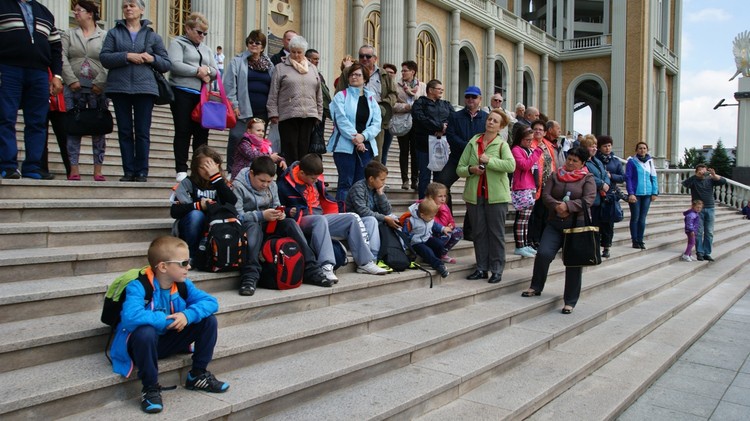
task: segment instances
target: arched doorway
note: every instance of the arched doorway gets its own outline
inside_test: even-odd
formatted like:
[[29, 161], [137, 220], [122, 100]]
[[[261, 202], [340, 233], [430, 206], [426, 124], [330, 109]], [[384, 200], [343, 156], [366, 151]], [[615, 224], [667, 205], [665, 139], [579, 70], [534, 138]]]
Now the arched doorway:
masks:
[[505, 99], [508, 97], [507, 92], [507, 85], [508, 81], [506, 68], [503, 62], [499, 60], [496, 60], [494, 65], [495, 69], [494, 75], [493, 92], [491, 93], [501, 93]]
[[605, 106], [605, 91], [602, 83], [596, 80], [590, 79], [586, 79], [579, 82], [574, 88], [572, 101], [573, 121], [573, 126], [576, 131], [583, 134], [592, 133], [598, 135], [608, 133], [608, 128], [606, 123]]
[[462, 99], [462, 95], [468, 86], [472, 84], [471, 80], [471, 64], [470, 57], [466, 48], [461, 48], [459, 51], [459, 93]]
[[526, 107], [533, 106], [537, 106], [534, 100], [534, 79], [532, 73], [527, 69], [523, 74], [523, 89], [522, 96], [523, 102]]

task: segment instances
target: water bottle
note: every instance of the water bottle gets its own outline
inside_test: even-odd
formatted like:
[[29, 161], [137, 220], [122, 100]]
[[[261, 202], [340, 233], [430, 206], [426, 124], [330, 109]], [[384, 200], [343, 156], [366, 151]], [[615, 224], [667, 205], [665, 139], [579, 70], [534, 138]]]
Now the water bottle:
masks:
[[568, 202], [570, 200], [571, 192], [569, 191], [567, 191], [566, 194], [562, 200], [564, 202]]

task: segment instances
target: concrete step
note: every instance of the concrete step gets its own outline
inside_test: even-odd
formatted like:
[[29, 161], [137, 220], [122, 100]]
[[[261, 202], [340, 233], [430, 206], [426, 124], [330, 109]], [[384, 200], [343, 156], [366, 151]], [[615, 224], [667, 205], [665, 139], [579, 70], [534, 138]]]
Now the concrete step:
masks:
[[[242, 373], [220, 376], [236, 385], [250, 380], [255, 387], [236, 387], [238, 395], [223, 395], [243, 401], [232, 403], [235, 411], [253, 404], [252, 411], [268, 411], [284, 400], [275, 400], [263, 405], [254, 397], [256, 381], [262, 384], [273, 384], [274, 392], [266, 395], [265, 401], [279, 394], [278, 390], [285, 389], [278, 382], [286, 380], [300, 382], [296, 387], [304, 396], [309, 380], [292, 375], [280, 375], [279, 369], [285, 366], [299, 368], [301, 363], [290, 365], [289, 361], [303, 358], [300, 353], [305, 349], [318, 356], [315, 363], [304, 363], [314, 371], [331, 370], [336, 366], [335, 372], [344, 370], [340, 358], [326, 358], [320, 359], [319, 355], [334, 355], [324, 349], [314, 350], [316, 346], [355, 338], [363, 333], [388, 329], [399, 330], [402, 337], [413, 337], [418, 332], [431, 332], [428, 327], [457, 329], [453, 335], [460, 335], [478, 330], [481, 325], [493, 325], [506, 326], [512, 318], [521, 320], [549, 310], [551, 306], [557, 307], [563, 268], [558, 264], [552, 269], [549, 287], [552, 296], [535, 301], [521, 300], [524, 306], [503, 312], [497, 309], [507, 309], [511, 300], [504, 292], [516, 297], [518, 290], [527, 287], [529, 277], [528, 270], [514, 269], [508, 271], [503, 283], [499, 286], [462, 281], [442, 283], [428, 295], [421, 289], [404, 291], [390, 295], [354, 300], [352, 295], [339, 297], [335, 293], [328, 298], [333, 306], [319, 308], [300, 314], [296, 313], [237, 324], [233, 324], [225, 318], [221, 318], [222, 329], [214, 367], [215, 372], [220, 373], [240, 367], [251, 361], [258, 363], [269, 360], [269, 364], [277, 364], [275, 369], [269, 368], [267, 373], [276, 373], [274, 378], [257, 377], [258, 367], [247, 367]], [[625, 282], [632, 277], [663, 267], [664, 273], [670, 273], [667, 263], [676, 261], [676, 251], [655, 251], [620, 263], [617, 269], [604, 265], [587, 272], [585, 276], [587, 280], [584, 297], [592, 291]], [[75, 407], [74, 400], [91, 398], [94, 389], [100, 389], [106, 385], [116, 387], [117, 391], [110, 389], [109, 394], [120, 396], [123, 392], [130, 396], [137, 395], [138, 385], [131, 382], [125, 386], [119, 385], [120, 379], [110, 379], [113, 375], [109, 374], [103, 378], [81, 380], [87, 382], [85, 390], [93, 391], [64, 398], [66, 403]], [[468, 318], [457, 318], [450, 312], [463, 311], [474, 303], [486, 305], [484, 313], [494, 321], [480, 320], [471, 328], [464, 326]], [[438, 350], [465, 342], [464, 338], [451, 340], [441, 332], [438, 339], [426, 340], [421, 346], [429, 356]], [[161, 367], [166, 379], [176, 382], [177, 373], [190, 359], [181, 358], [165, 360]], [[343, 285], [353, 288], [356, 282], [375, 283], [384, 282], [390, 277], [358, 277]], [[101, 365], [103, 361], [99, 355], [99, 363], [93, 357], [86, 362], [74, 358], [60, 369], [65, 370], [78, 364]], [[53, 409], [60, 415], [66, 414], [59, 403], [51, 402], [43, 408], [36, 408], [38, 414]], [[399, 357], [400, 361], [408, 363], [416, 350], [413, 345], [400, 344], [403, 353], [412, 354], [411, 357]], [[319, 374], [315, 384], [335, 379], [331, 372]], [[438, 309], [437, 314], [447, 313], [442, 322], [424, 321], [436, 313], [435, 305]], [[232, 293], [230, 297], [218, 295], [223, 309], [228, 306], [231, 297], [245, 299]], [[336, 356], [358, 359], [361, 352], [337, 352]], [[346, 369], [364, 375], [361, 361]], [[28, 367], [29, 373], [19, 369], [17, 375], [24, 374], [23, 378], [33, 378], [32, 372], [37, 367]], [[732, 250], [745, 250], [744, 242], [726, 247]], [[278, 361], [272, 356], [293, 355], [290, 360]], [[44, 395], [49, 387], [38, 384], [38, 393]], [[708, 266], [703, 262], [687, 269], [691, 273], [695, 267]], [[674, 235], [669, 241], [676, 244], [679, 240], [679, 235]], [[9, 415], [14, 416], [28, 415], [28, 410]], [[746, 231], [737, 233], [737, 238], [746, 238]], [[301, 397], [296, 392], [289, 399], [295, 401]], [[101, 374], [106, 371], [92, 368], [87, 373], [93, 371]], [[23, 400], [33, 402], [43, 398], [27, 398]], [[409, 326], [409, 323], [425, 324], [421, 327]], [[372, 377], [373, 370], [367, 370], [367, 377]], [[57, 370], [57, 363], [48, 363], [56, 366], [46, 368]], [[647, 288], [637, 287], [642, 295]], [[348, 384], [352, 379], [347, 378], [342, 384]], [[321, 389], [315, 389], [312, 394], [319, 394]], [[338, 286], [328, 291], [336, 291], [343, 283]], [[288, 344], [288, 340], [294, 340], [295, 345]], [[247, 377], [250, 370], [256, 375]], [[368, 348], [384, 349], [375, 345]], [[383, 361], [383, 357], [378, 357], [375, 361]], [[93, 389], [90, 385], [103, 385]], [[338, 349], [335, 345], [323, 345]], [[385, 358], [392, 361], [396, 356]], [[649, 277], [645, 283], [654, 281]], [[472, 267], [467, 265], [466, 272]], [[469, 320], [478, 319], [470, 316]]]
[[0, 201], [0, 224], [45, 221], [103, 221], [129, 219], [169, 218], [169, 202], [163, 197], [154, 199], [103, 199], [91, 200], [69, 199], [36, 199], [32, 200], [16, 199], [9, 199]]

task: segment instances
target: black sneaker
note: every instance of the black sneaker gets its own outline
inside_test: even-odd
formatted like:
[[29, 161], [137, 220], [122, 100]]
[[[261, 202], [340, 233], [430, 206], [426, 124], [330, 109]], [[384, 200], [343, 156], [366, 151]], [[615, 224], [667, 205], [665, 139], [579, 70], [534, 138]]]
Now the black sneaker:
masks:
[[305, 283], [318, 286], [325, 287], [332, 287], [333, 281], [329, 280], [321, 268], [312, 265], [305, 269], [303, 277]]
[[256, 290], [257, 280], [250, 278], [241, 278], [241, 286], [239, 290], [239, 294], [243, 296], [253, 296]]
[[0, 170], [0, 178], [5, 179], [19, 179], [22, 177], [21, 176], [20, 172], [16, 169], [2, 169], [4, 170]]
[[205, 371], [204, 373], [194, 378], [189, 371], [185, 387], [190, 390], [200, 390], [215, 393], [224, 393], [229, 387], [229, 385], [216, 379], [209, 371]]
[[446, 265], [442, 265], [437, 268], [436, 269], [439, 274], [440, 274], [441, 278], [447, 278], [450, 274], [450, 273], [445, 266]]
[[703, 259], [706, 261], [712, 262], [715, 260], [709, 255], [707, 254], [703, 256]]
[[37, 171], [34, 171], [24, 172], [22, 177], [27, 178], [41, 180], [50, 180], [54, 179], [54, 175], [42, 170], [35, 170]]
[[161, 395], [161, 386], [158, 384], [153, 386], [143, 387], [142, 392], [141, 409], [145, 412], [150, 414], [162, 412], [163, 407]]
[[135, 180], [135, 176], [126, 174], [118, 180], [121, 182], [134, 182]]
[[143, 175], [138, 175], [140, 176], [136, 176], [134, 179], [135, 182], [146, 182], [148, 181], [147, 177]]
[[697, 254], [697, 259], [698, 261], [702, 261], [705, 260], [703, 255], [701, 254]]

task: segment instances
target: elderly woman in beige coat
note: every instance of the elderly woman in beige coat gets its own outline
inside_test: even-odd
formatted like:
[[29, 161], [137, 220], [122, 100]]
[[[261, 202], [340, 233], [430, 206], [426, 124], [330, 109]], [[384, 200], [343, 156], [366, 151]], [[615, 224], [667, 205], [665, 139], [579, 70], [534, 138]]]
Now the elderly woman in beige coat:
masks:
[[302, 36], [295, 36], [289, 43], [289, 55], [276, 66], [272, 78], [267, 105], [268, 116], [272, 124], [278, 124], [281, 141], [281, 154], [289, 164], [295, 162], [308, 153], [311, 133], [315, 125], [322, 121], [323, 109], [323, 100], [322, 89], [317, 68], [307, 60], [304, 54], [308, 48], [308, 44]]
[[[66, 107], [69, 110], [76, 106], [83, 108], [87, 106], [91, 108], [101, 106], [107, 107], [108, 101], [104, 94], [107, 77], [107, 71], [100, 62], [99, 56], [106, 33], [95, 24], [99, 18], [99, 8], [95, 3], [89, 0], [79, 0], [73, 9], [75, 19], [79, 26], [62, 33], [63, 57], [63, 68], [62, 75], [64, 83], [64, 92]], [[70, 164], [70, 170], [67, 180], [77, 181], [81, 179], [79, 169], [79, 158], [81, 143], [81, 136], [67, 135], [67, 148]], [[102, 171], [102, 167], [106, 146], [105, 134], [92, 136], [93, 143], [94, 181], [105, 181]]]

